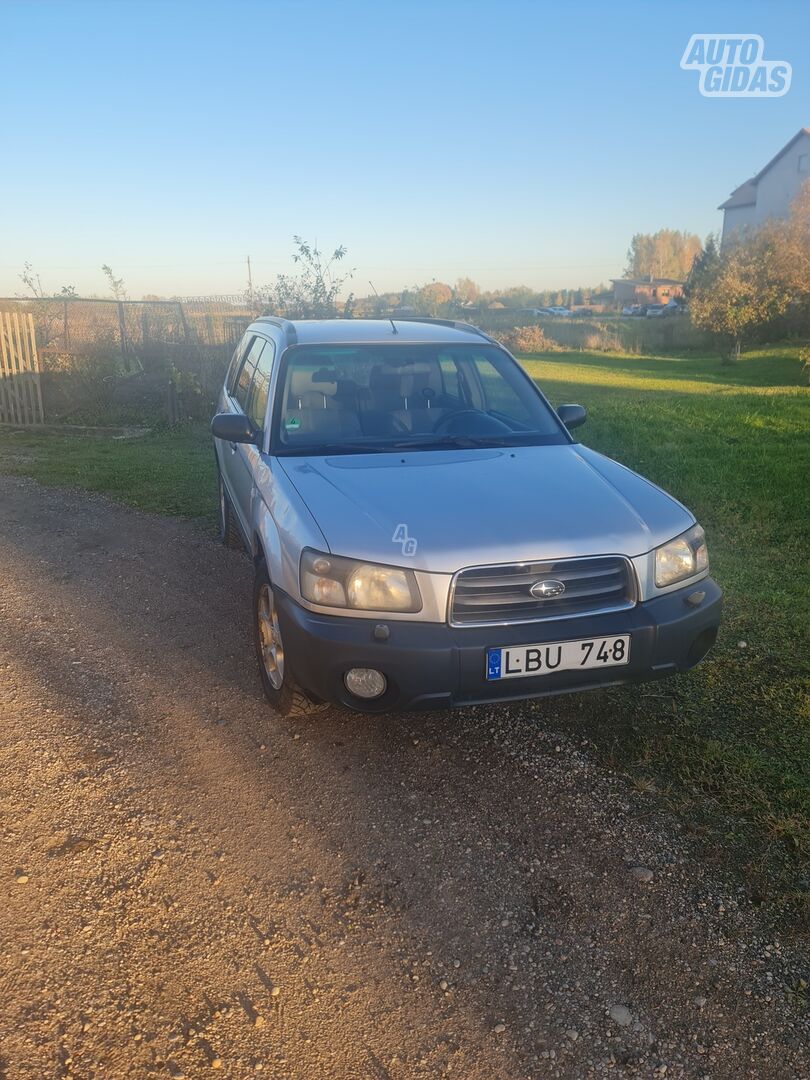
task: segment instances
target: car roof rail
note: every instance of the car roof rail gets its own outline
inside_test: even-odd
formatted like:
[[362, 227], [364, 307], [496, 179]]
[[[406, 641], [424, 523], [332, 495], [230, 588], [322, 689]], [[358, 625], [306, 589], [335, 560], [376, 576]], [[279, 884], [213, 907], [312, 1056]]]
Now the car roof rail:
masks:
[[394, 313], [389, 318], [393, 321], [423, 323], [439, 325], [466, 331], [477, 335], [488, 341], [494, 340], [488, 334], [475, 325], [463, 321], [425, 316], [401, 316]]
[[269, 323], [281, 329], [285, 334], [288, 344], [294, 344], [297, 339], [297, 334], [295, 326], [293, 322], [285, 318], [274, 316], [259, 316], [253, 321], [257, 323]]

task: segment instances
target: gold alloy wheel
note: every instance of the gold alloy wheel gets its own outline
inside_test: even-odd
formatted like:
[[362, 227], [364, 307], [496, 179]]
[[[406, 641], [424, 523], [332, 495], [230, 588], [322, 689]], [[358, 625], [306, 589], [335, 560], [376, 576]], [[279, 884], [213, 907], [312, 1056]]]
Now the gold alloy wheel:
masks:
[[272, 591], [268, 584], [263, 584], [260, 589], [257, 615], [263, 665], [269, 681], [275, 690], [281, 689], [284, 676], [284, 652], [277, 612]]

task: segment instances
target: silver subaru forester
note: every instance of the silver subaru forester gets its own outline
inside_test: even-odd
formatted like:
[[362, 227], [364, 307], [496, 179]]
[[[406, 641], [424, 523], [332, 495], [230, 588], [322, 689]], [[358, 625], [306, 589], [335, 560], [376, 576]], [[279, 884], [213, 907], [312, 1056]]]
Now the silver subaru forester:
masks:
[[332, 702], [367, 712], [442, 707], [525, 698], [659, 677], [690, 668], [702, 659], [717, 637], [722, 593], [710, 575], [704, 532], [685, 507], [644, 478], [575, 441], [569, 432], [586, 420], [581, 405], [562, 405], [555, 411], [514, 358], [490, 337], [466, 323], [395, 317], [388, 320], [289, 321], [266, 316], [251, 324], [233, 355], [212, 425], [218, 467], [221, 534], [226, 544], [246, 547], [255, 564], [253, 626], [260, 673], [267, 698], [279, 712], [305, 714]]

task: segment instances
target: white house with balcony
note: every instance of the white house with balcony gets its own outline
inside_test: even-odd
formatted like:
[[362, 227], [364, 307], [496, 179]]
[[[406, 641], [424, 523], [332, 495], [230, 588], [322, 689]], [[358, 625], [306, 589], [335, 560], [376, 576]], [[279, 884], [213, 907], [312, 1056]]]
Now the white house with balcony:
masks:
[[793, 137], [761, 171], [734, 190], [729, 198], [719, 207], [724, 213], [721, 246], [725, 246], [737, 237], [757, 228], [770, 218], [787, 218], [792, 203], [803, 183], [810, 180], [810, 126], [799, 130]]

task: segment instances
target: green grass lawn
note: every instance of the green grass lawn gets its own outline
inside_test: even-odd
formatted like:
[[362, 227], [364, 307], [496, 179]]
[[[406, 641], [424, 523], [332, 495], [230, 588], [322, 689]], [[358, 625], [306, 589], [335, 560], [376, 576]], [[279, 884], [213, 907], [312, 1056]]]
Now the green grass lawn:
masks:
[[555, 405], [574, 400], [589, 408], [589, 423], [580, 430], [582, 441], [644, 474], [688, 505], [707, 530], [712, 571], [726, 592], [724, 621], [717, 646], [705, 663], [689, 675], [650, 685], [582, 697], [580, 708], [554, 704], [555, 719], [577, 731], [585, 724], [590, 738], [621, 767], [633, 769], [640, 784], [663, 790], [694, 825], [712, 815], [725, 845], [746, 858], [762, 889], [770, 882], [770, 897], [810, 914], [810, 715], [806, 693], [810, 570], [808, 552], [810, 445], [810, 390], [799, 386], [800, 365], [796, 350], [771, 348], [748, 354], [736, 367], [721, 367], [715, 358], [636, 357], [599, 354], [552, 354], [524, 359], [525, 366]]
[[[726, 592], [725, 618], [718, 645], [704, 664], [691, 673], [668, 681], [538, 702], [538, 717], [589, 738], [607, 759], [631, 774], [642, 788], [656, 788], [692, 826], [704, 830], [746, 866], [761, 893], [810, 915], [810, 717], [807, 706], [808, 547], [810, 447], [810, 390], [799, 386], [800, 365], [796, 349], [770, 348], [749, 354], [735, 367], [722, 367], [714, 356], [682, 358], [558, 352], [524, 358], [525, 366], [555, 405], [575, 400], [589, 408], [589, 423], [579, 432], [584, 442], [649, 477], [687, 504], [707, 530], [712, 570]], [[215, 519], [214, 462], [207, 428], [198, 426], [127, 441], [27, 434], [0, 434], [0, 471], [30, 476], [41, 482], [101, 491], [144, 510]]]
[[129, 439], [98, 438], [56, 434], [0, 433], [0, 472], [28, 476], [44, 484], [85, 489], [106, 494], [141, 510], [190, 517], [203, 517], [215, 522], [217, 514], [215, 462], [210, 432], [207, 425], [200, 424]]

